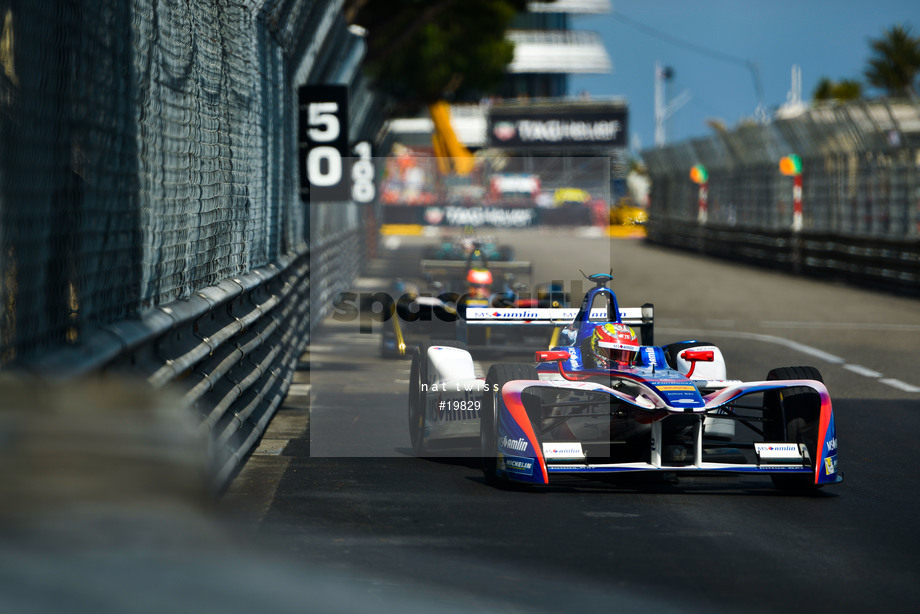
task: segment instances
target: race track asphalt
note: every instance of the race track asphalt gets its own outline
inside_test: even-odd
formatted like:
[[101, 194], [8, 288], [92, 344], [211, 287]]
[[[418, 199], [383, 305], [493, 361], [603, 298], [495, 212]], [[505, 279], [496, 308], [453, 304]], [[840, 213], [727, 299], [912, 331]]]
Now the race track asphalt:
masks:
[[[267, 433], [221, 501], [220, 511], [248, 536], [304, 574], [331, 574], [346, 603], [372, 604], [376, 611], [438, 610], [524, 612], [594, 611], [637, 612], [911, 612], [920, 598], [920, 565], [918, 561], [920, 496], [914, 463], [920, 420], [920, 302], [822, 280], [802, 278], [652, 246], [637, 240], [616, 240], [568, 231], [519, 231], [501, 237], [516, 247], [518, 258], [533, 261], [536, 281], [558, 279], [570, 285], [580, 274], [612, 270], [621, 307], [655, 303], [657, 344], [698, 337], [721, 347], [732, 379], [762, 379], [772, 367], [809, 364], [821, 370], [833, 399], [845, 483], [806, 497], [778, 493], [764, 477], [683, 477], [679, 480], [568, 480], [535, 490], [501, 490], [484, 484], [477, 460], [468, 451], [435, 458], [415, 458], [410, 446], [406, 416], [409, 361], [379, 359], [377, 335], [360, 334], [357, 323], [329, 319], [314, 336], [290, 392]], [[393, 276], [413, 274], [427, 238], [388, 236], [355, 291], [382, 289]]]

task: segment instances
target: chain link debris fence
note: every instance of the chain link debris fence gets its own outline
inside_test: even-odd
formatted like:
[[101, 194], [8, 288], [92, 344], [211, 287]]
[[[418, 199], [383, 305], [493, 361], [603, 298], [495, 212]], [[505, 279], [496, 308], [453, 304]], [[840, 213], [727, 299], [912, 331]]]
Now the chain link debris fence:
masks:
[[[355, 125], [367, 131], [373, 97], [353, 65], [345, 76], [339, 57], [361, 57], [340, 15], [341, 1], [249, 0], [130, 0], [101, 0], [97, 2], [0, 0], [0, 280], [0, 367], [63, 346], [79, 345], [85, 336], [100, 327], [137, 316], [148, 308], [188, 298], [195, 292], [333, 238], [324, 230], [314, 232], [296, 191], [296, 85], [314, 79], [358, 79]], [[337, 228], [363, 237], [363, 216], [353, 215]]]
[[211, 436], [216, 480], [224, 483], [267, 425], [287, 391], [313, 324], [323, 315], [322, 302], [351, 282], [366, 259], [370, 207], [347, 203], [301, 203], [297, 165], [297, 87], [309, 82], [349, 85], [351, 140], [372, 138], [384, 118], [359, 69], [365, 42], [344, 23], [341, 0], [41, 0], [0, 0], [0, 371], [28, 372], [59, 380], [100, 373], [139, 378], [154, 389], [175, 388]]
[[[794, 117], [778, 118], [769, 123], [744, 125], [732, 131], [719, 129], [712, 136], [641, 152], [652, 181], [648, 236], [651, 241], [782, 266], [792, 270], [852, 278], [898, 291], [916, 291], [920, 278], [920, 106], [915, 100], [880, 100], [840, 104], [825, 104], [804, 109]], [[801, 158], [801, 228], [793, 230], [795, 211], [793, 178], [779, 173], [779, 159], [794, 154]], [[689, 180], [691, 166], [702, 164], [708, 172], [705, 222], [700, 222], [700, 187]]]

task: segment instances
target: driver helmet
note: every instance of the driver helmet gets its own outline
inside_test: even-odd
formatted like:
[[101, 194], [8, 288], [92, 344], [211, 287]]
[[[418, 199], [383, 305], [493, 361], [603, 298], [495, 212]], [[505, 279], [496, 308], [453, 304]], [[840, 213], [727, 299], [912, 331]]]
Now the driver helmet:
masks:
[[467, 281], [469, 285], [469, 293], [475, 297], [479, 298], [488, 296], [493, 280], [492, 273], [487, 269], [474, 268], [469, 270], [467, 274]]
[[636, 334], [632, 328], [626, 325], [617, 323], [606, 323], [595, 327], [590, 343], [590, 348], [597, 365], [603, 368], [611, 368], [614, 364], [625, 365], [634, 364], [638, 356], [640, 346]]

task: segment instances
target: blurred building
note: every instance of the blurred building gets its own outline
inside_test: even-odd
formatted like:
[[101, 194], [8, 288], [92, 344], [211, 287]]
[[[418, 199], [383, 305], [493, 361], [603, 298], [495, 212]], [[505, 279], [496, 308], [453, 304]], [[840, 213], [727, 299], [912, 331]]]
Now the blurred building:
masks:
[[[569, 76], [573, 74], [610, 74], [614, 67], [598, 33], [571, 29], [571, 18], [576, 15], [604, 14], [611, 11], [610, 0], [557, 0], [551, 3], [531, 2], [528, 11], [517, 15], [507, 36], [515, 45], [515, 54], [496, 98], [487, 100], [470, 100], [457, 102], [451, 105], [453, 127], [460, 141], [473, 151], [490, 145], [487, 129], [491, 107], [509, 103], [523, 105], [539, 100], [541, 104], [559, 103], [566, 99], [566, 104], [578, 106], [577, 101], [570, 101]], [[431, 120], [427, 115], [414, 118], [399, 118], [390, 121], [382, 151], [389, 151], [394, 142], [410, 147], [430, 148], [433, 125]]]
[[571, 16], [577, 15], [610, 13], [611, 7], [609, 0], [557, 0], [551, 3], [531, 2], [528, 12], [519, 14], [513, 22], [507, 36], [515, 45], [515, 54], [504, 83], [499, 91], [499, 95], [504, 98], [550, 98], [569, 96], [569, 74], [607, 74], [612, 72], [612, 64], [598, 33], [571, 29]]
[[[598, 33], [572, 29], [573, 16], [609, 13], [611, 8], [610, 0], [558, 0], [554, 2], [530, 2], [527, 11], [516, 16], [506, 36], [514, 43], [514, 55], [496, 95], [480, 99], [455, 100], [450, 106], [450, 125], [458, 141], [477, 156], [472, 174], [443, 174], [444, 165], [438, 171], [433, 144], [434, 122], [427, 115], [389, 120], [378, 150], [402, 162], [388, 169], [381, 192], [384, 222], [432, 224], [431, 219], [449, 219], [443, 212], [465, 214], [468, 207], [483, 207], [490, 211], [531, 212], [530, 224], [606, 225], [608, 208], [627, 194], [628, 104], [623, 98], [592, 99], [585, 95], [571, 95], [569, 79], [572, 74], [610, 74], [614, 67]], [[506, 185], [529, 185], [522, 193], [507, 191]], [[434, 213], [430, 216], [421, 215], [412, 205], [421, 205]], [[575, 202], [564, 197], [572, 194], [581, 195]], [[404, 169], [411, 166], [412, 176]]]

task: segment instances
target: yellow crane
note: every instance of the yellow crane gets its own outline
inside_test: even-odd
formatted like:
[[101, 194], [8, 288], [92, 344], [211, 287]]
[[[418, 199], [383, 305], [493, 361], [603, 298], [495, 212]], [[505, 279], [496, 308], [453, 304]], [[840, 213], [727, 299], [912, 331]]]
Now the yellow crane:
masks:
[[453, 173], [464, 176], [470, 173], [473, 168], [475, 161], [473, 154], [460, 142], [452, 128], [449, 104], [443, 100], [429, 104], [429, 112], [434, 125], [432, 137], [434, 152], [437, 158], [439, 168], [442, 174], [449, 174]]

